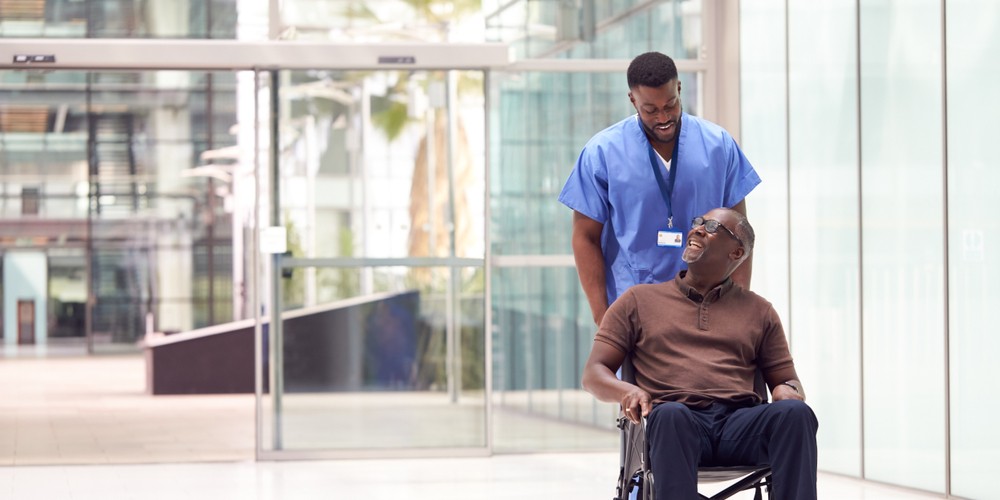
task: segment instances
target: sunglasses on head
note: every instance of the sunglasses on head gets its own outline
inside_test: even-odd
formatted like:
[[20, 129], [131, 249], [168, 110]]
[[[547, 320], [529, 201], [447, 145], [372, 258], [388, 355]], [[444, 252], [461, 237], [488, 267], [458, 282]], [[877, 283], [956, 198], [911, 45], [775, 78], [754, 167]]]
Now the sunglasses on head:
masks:
[[692, 229], [702, 226], [704, 227], [706, 232], [710, 234], [715, 234], [719, 228], [723, 229], [738, 242], [743, 247], [743, 242], [735, 233], [718, 221], [713, 219], [708, 219], [699, 216], [692, 219], [691, 226]]

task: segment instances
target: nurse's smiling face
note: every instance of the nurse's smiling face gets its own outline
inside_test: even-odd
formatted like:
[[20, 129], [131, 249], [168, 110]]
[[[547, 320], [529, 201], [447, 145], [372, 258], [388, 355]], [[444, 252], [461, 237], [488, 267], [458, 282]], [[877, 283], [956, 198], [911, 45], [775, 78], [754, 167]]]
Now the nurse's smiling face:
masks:
[[672, 145], [675, 138], [682, 110], [680, 95], [681, 85], [679, 79], [674, 79], [659, 87], [649, 87], [640, 85], [632, 89], [629, 93], [630, 100], [637, 112], [646, 135], [654, 145]]

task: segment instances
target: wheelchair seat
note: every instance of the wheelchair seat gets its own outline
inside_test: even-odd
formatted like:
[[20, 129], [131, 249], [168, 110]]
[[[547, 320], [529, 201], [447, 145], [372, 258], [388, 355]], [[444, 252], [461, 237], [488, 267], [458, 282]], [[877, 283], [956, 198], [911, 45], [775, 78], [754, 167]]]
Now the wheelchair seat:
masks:
[[[617, 421], [617, 426], [621, 430], [620, 453], [620, 468], [615, 500], [655, 500], [652, 486], [655, 480], [650, 469], [648, 461], [649, 444], [645, 436], [645, 417], [640, 425], [635, 424], [622, 414]], [[699, 495], [702, 499], [715, 500], [727, 499], [740, 492], [754, 489], [754, 500], [762, 500], [762, 491], [770, 498], [771, 467], [767, 465], [748, 465], [744, 466], [715, 466], [698, 468], [698, 483], [713, 483], [736, 480], [735, 482], [712, 496]], [[762, 375], [758, 371], [755, 381], [755, 390], [766, 404], [768, 400], [767, 388]], [[631, 383], [635, 382], [634, 369], [627, 357], [621, 368], [621, 379]]]

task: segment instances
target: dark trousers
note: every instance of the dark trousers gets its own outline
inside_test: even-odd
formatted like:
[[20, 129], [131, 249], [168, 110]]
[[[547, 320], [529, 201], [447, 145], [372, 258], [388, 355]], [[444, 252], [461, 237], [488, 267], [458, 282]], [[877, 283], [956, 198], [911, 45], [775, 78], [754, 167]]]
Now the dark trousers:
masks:
[[647, 437], [650, 449], [649, 456], [654, 479], [655, 496], [657, 500], [684, 500], [697, 499], [697, 466], [720, 466], [769, 464], [772, 469], [772, 500], [816, 500], [817, 460], [816, 434], [819, 423], [812, 411], [803, 401], [785, 400], [751, 407], [731, 407], [717, 402], [705, 409], [692, 409], [680, 403], [664, 403], [655, 407], [647, 417]]

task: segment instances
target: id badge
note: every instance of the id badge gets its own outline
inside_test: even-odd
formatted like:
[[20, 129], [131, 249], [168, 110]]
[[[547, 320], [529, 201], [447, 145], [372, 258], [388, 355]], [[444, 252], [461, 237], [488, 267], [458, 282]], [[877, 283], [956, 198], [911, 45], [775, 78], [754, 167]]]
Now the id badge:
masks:
[[657, 246], [662, 247], [671, 247], [680, 248], [683, 243], [683, 233], [678, 231], [663, 230], [659, 230], [657, 234]]

